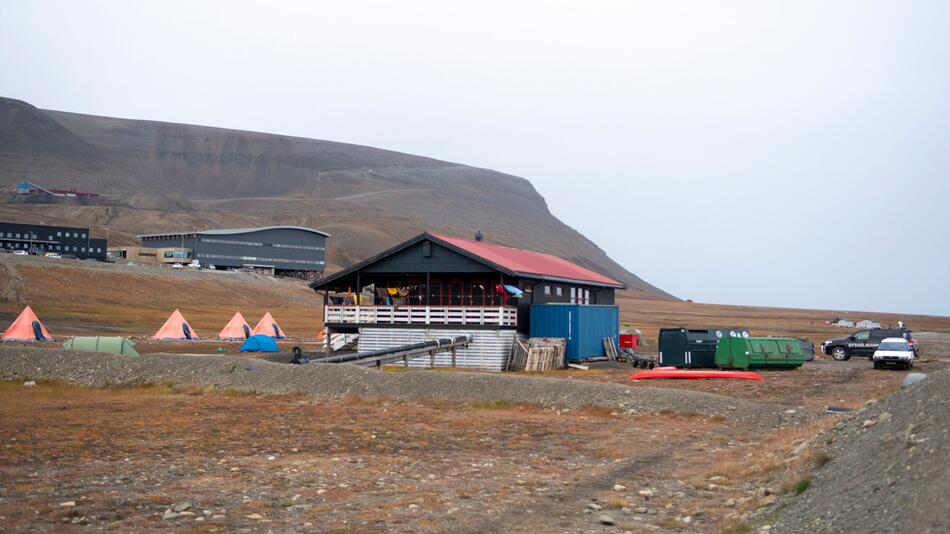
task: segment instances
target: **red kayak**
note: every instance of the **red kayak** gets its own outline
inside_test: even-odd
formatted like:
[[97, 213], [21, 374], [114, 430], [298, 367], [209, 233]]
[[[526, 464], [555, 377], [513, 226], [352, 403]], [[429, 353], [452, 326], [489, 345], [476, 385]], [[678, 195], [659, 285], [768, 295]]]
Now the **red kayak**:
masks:
[[656, 368], [651, 370], [641, 371], [630, 376], [628, 379], [632, 380], [647, 379], [743, 379], [761, 381], [765, 380], [759, 373], [744, 371], [710, 370], [699, 370], [668, 368]]

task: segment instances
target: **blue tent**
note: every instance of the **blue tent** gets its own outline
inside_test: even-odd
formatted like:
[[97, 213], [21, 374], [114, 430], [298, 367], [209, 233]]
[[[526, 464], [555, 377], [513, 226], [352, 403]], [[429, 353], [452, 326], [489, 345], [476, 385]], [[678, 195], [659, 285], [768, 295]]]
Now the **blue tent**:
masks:
[[280, 352], [274, 338], [266, 335], [258, 334], [249, 337], [240, 348], [240, 352]]

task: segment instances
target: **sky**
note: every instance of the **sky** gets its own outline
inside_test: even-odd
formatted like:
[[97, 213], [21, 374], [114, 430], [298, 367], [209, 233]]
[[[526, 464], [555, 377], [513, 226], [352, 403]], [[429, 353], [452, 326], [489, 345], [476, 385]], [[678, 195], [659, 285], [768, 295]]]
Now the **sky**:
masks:
[[938, 1], [724, 1], [514, 2], [374, 1], [320, 2], [73, 2], [0, 0], [0, 95], [25, 100], [40, 108], [252, 130], [363, 144], [498, 170], [530, 179], [555, 215], [594, 241], [624, 267], [677, 296], [701, 302], [950, 315], [950, 60], [949, 3]]

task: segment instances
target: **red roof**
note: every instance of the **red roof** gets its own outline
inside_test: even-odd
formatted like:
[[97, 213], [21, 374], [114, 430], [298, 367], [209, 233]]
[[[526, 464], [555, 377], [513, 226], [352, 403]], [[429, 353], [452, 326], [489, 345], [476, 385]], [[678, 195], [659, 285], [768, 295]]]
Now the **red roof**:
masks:
[[623, 283], [552, 255], [521, 249], [503, 246], [483, 241], [479, 241], [441, 234], [429, 232], [432, 237], [436, 238], [490, 263], [516, 273], [534, 275], [623, 287]]

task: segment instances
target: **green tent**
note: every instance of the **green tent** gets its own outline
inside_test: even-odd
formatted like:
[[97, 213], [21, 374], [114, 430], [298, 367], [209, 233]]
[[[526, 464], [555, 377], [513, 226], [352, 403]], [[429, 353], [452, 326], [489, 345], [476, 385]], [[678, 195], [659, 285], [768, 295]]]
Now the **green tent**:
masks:
[[123, 337], [74, 337], [63, 343], [63, 348], [73, 350], [99, 352], [118, 354], [135, 357], [140, 356], [134, 348], [134, 343]]

